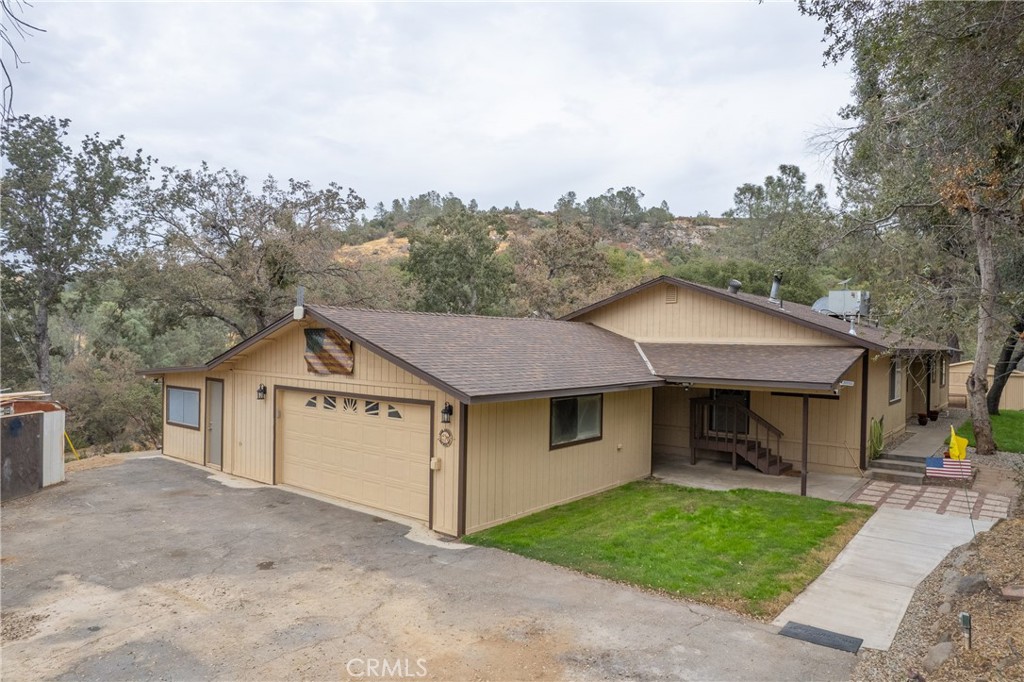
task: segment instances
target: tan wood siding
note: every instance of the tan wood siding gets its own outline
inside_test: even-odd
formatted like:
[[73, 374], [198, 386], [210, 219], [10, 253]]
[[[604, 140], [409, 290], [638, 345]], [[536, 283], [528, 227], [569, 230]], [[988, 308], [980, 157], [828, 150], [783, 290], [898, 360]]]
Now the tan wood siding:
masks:
[[[588, 322], [635, 340], [643, 342], [671, 342], [800, 345], [836, 345], [836, 338], [775, 316], [715, 298], [706, 294], [664, 283], [643, 290], [581, 316], [578, 321]], [[670, 287], [677, 290], [677, 303], [666, 303], [666, 293]]]
[[[169, 375], [165, 377], [162, 402], [163, 406], [163, 429], [162, 450], [164, 454], [198, 464], [204, 464], [204, 421], [203, 416], [205, 412], [205, 375], [200, 373], [183, 373]], [[195, 389], [200, 390], [200, 429], [194, 429], [168, 424], [166, 415], [167, 403], [166, 391], [168, 386]]]
[[[431, 434], [435, 457], [440, 460], [440, 469], [431, 473], [433, 480], [433, 528], [449, 535], [457, 534], [458, 457], [459, 415], [457, 399], [428, 384], [359, 344], [354, 344], [355, 366], [352, 375], [317, 376], [308, 372], [304, 359], [305, 343], [302, 322], [289, 326], [221, 366], [208, 376], [225, 380], [224, 471], [268, 484], [274, 483], [275, 421], [285, 387], [409, 400], [429, 401], [433, 403], [435, 432]], [[197, 435], [192, 440], [176, 435], [167, 454], [202, 463], [203, 441], [201, 432], [191, 432]], [[447, 400], [456, 408], [450, 425], [442, 425], [440, 411]], [[453, 442], [446, 448], [436, 441], [441, 427], [446, 426], [453, 434]], [[256, 400], [256, 390], [261, 383], [268, 388], [267, 400]], [[196, 387], [202, 387], [205, 375], [197, 374], [193, 379]], [[183, 375], [176, 374], [165, 377], [169, 383], [176, 384]]]
[[550, 400], [544, 399], [469, 406], [467, 468], [467, 533], [646, 476], [650, 471], [651, 421], [651, 389], [607, 394], [603, 397], [603, 428], [601, 440], [552, 450], [549, 446]]
[[[856, 383], [853, 388], [840, 388], [838, 400], [810, 398], [808, 414], [808, 472], [859, 474], [861, 395], [859, 388], [861, 373], [860, 363], [856, 363], [842, 378]], [[751, 409], [784, 432], [781, 442], [781, 455], [799, 471], [802, 455], [802, 398], [773, 395], [769, 392], [752, 392], [751, 397]]]
[[690, 436], [690, 399], [708, 397], [709, 389], [695, 388], [686, 389], [680, 386], [666, 386], [653, 388], [653, 406], [652, 410], [653, 432], [653, 454], [658, 455], [689, 458], [690, 454], [689, 440]]
[[878, 419], [884, 416], [884, 433], [887, 440], [905, 432], [907, 408], [904, 402], [906, 390], [906, 378], [903, 379], [904, 396], [898, 401], [893, 403], [889, 403], [889, 378], [890, 356], [876, 353], [872, 353], [869, 362], [869, 388], [868, 411], [869, 423], [871, 418]]

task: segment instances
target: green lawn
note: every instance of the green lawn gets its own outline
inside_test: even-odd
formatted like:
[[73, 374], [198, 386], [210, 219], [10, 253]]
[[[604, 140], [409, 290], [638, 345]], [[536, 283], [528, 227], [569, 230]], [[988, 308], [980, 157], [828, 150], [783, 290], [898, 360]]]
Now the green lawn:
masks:
[[[1001, 410], [999, 415], [995, 415], [991, 417], [994, 438], [998, 450], [1007, 452], [1024, 453], [1024, 411]], [[970, 446], [975, 446], [975, 440], [972, 421], [967, 419], [957, 430], [958, 435], [967, 438]]]
[[466, 543], [494, 547], [587, 573], [658, 590], [761, 617], [777, 615], [812, 579], [816, 578], [874, 511], [869, 507], [756, 490], [712, 491], [641, 481], [466, 536]]

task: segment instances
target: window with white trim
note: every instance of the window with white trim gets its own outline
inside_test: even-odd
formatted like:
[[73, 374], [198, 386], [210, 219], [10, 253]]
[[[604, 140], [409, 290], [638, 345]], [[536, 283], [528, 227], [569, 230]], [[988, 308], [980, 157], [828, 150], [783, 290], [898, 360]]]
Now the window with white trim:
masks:
[[890, 359], [889, 377], [889, 402], [894, 403], [900, 401], [902, 396], [902, 383], [903, 379], [902, 362], [900, 358], [895, 357]]
[[598, 440], [602, 437], [602, 421], [603, 398], [602, 394], [589, 395], [560, 398], [552, 398], [550, 402], [550, 448], [553, 449], [570, 445]]
[[200, 429], [200, 389], [193, 389], [168, 386], [166, 390], [166, 420], [167, 424], [182, 426], [196, 429]]

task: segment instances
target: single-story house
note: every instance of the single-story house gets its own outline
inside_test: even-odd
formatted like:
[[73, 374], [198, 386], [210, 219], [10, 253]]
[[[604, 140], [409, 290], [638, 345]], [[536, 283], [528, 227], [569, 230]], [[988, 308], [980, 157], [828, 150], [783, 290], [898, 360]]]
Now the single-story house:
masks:
[[202, 366], [151, 369], [143, 374], [162, 380], [164, 391], [163, 453], [268, 484], [285, 484], [418, 519], [440, 533], [458, 536], [650, 475], [654, 456], [719, 457], [775, 475], [799, 464], [806, 447], [808, 470], [859, 474], [865, 466], [869, 420], [883, 418], [888, 435], [901, 431], [909, 414], [947, 405], [947, 347], [919, 339], [902, 340], [878, 327], [835, 319], [806, 307], [663, 276], [583, 308], [559, 320], [380, 311], [307, 304]]

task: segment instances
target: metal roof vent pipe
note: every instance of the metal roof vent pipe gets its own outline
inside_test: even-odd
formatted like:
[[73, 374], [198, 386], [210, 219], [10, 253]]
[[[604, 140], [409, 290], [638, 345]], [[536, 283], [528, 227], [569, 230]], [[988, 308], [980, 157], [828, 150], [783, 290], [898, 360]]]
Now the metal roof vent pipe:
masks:
[[730, 279], [728, 283], [727, 291], [732, 294], [737, 294], [742, 286], [742, 284], [739, 280], [735, 279]]
[[783, 277], [783, 273], [780, 271], [775, 271], [773, 274], [771, 290], [770, 291], [769, 302], [777, 304], [780, 304], [779, 292]]

